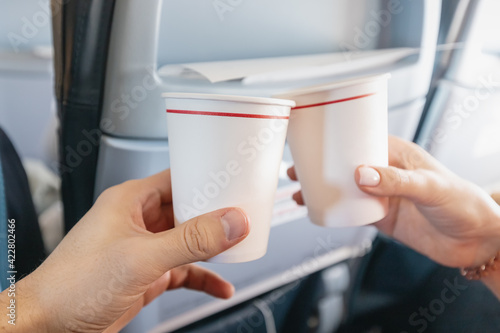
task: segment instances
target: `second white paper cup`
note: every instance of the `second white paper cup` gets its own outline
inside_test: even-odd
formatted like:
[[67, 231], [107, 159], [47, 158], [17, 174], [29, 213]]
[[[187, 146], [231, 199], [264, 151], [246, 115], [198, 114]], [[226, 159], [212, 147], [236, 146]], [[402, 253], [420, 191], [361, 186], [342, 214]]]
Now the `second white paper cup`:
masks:
[[355, 170], [359, 165], [388, 166], [388, 120], [387, 81], [390, 75], [385, 74], [330, 84], [311, 87], [281, 94], [277, 97], [295, 100], [297, 105], [291, 112], [288, 134], [288, 140], [294, 161], [297, 175], [301, 184], [303, 198], [308, 208], [309, 216], [316, 225], [331, 227], [358, 226], [373, 223], [385, 217], [388, 211], [388, 199], [370, 196], [361, 191], [355, 183]]
[[166, 100], [174, 212], [176, 225], [201, 214], [228, 207], [239, 207], [245, 210], [250, 217], [251, 231], [245, 240], [223, 253], [212, 258], [208, 262], [229, 263], [244, 262], [257, 259], [266, 254], [280, 165], [285, 144], [290, 108], [296, 104], [292, 101], [254, 97], [182, 93], [167, 93], [163, 95]]

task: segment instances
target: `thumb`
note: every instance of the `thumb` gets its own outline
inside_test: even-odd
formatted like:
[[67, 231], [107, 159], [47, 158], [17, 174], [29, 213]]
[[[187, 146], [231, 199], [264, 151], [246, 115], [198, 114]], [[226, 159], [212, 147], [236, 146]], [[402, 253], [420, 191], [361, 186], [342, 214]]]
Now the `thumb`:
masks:
[[249, 218], [244, 211], [238, 208], [228, 208], [219, 210], [196, 217], [170, 230], [163, 232], [154, 235], [155, 239], [152, 243], [154, 256], [158, 256], [156, 262], [162, 265], [161, 270], [166, 271], [178, 266], [208, 259], [230, 248], [243, 240], [249, 234], [250, 228]]
[[415, 202], [424, 203], [433, 193], [433, 179], [431, 176], [419, 171], [413, 170], [406, 170], [393, 167], [375, 167], [361, 166], [356, 169], [355, 178], [356, 182], [359, 188], [366, 193], [377, 196], [386, 196], [384, 197], [398, 196], [403, 197]]

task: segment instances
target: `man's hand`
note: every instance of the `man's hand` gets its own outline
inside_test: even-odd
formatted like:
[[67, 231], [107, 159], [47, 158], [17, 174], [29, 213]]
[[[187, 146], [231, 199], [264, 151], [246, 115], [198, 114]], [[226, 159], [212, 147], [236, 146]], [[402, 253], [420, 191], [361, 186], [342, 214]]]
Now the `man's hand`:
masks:
[[[214, 273], [202, 268], [188, 264], [208, 259], [228, 249], [241, 241], [248, 235], [250, 227], [248, 217], [242, 210], [235, 208], [222, 209], [193, 219], [174, 229], [169, 169], [151, 177], [141, 180], [133, 180], [107, 190], [100, 196], [94, 206], [71, 231], [45, 262], [34, 272], [20, 282], [18, 296], [20, 306], [18, 331], [35, 332], [100, 332], [104, 331], [117, 332], [123, 327], [146, 305], [165, 291], [182, 287], [202, 291], [219, 298], [230, 298], [234, 291], [233, 286]], [[7, 299], [2, 295], [2, 305]]]

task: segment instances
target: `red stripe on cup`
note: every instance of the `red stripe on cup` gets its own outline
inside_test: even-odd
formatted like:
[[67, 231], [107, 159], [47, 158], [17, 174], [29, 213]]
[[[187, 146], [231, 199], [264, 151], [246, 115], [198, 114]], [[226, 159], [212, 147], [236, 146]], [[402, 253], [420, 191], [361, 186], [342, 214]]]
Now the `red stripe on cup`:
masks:
[[167, 113], [180, 114], [196, 115], [215, 116], [233, 117], [246, 118], [269, 119], [285, 119], [285, 120], [289, 119], [289, 116], [281, 116], [265, 115], [249, 114], [237, 113], [217, 112], [201, 111], [179, 110], [171, 110], [167, 109]]
[[298, 106], [291, 109], [293, 110], [316, 107], [321, 106], [327, 105], [340, 103], [359, 99], [375, 95], [377, 93], [372, 93], [368, 94], [362, 95], [337, 100], [320, 103], [308, 105]]

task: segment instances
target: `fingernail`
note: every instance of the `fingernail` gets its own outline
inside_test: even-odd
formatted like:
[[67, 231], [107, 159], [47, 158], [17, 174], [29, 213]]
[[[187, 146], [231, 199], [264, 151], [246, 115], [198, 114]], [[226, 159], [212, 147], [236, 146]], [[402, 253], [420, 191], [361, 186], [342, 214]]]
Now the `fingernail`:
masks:
[[222, 216], [221, 221], [223, 227], [228, 241], [232, 241], [237, 239], [241, 237], [245, 234], [247, 230], [247, 226], [246, 217], [242, 212], [236, 209], [232, 209], [227, 212]]
[[359, 170], [360, 179], [359, 180], [359, 185], [363, 186], [367, 186], [374, 187], [379, 185], [380, 181], [380, 174], [374, 169], [370, 167], [360, 167]]

